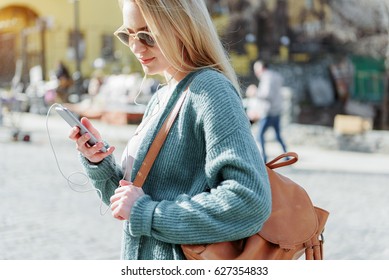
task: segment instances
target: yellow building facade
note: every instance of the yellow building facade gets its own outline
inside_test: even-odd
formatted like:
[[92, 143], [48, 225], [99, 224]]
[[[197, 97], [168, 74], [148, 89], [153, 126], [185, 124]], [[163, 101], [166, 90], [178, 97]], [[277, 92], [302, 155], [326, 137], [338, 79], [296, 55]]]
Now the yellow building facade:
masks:
[[[50, 75], [55, 69], [59, 61], [63, 61], [72, 73], [80, 69], [83, 76], [88, 77], [93, 73], [95, 60], [102, 57], [107, 64], [107, 72], [111, 72], [115, 69], [120, 71], [126, 65], [136, 71], [141, 69], [129, 50], [115, 39], [112, 33], [122, 24], [122, 17], [117, 0], [16, 0], [0, 0], [0, 85], [5, 82], [9, 83], [18, 71], [18, 67], [22, 69], [22, 77], [27, 80], [29, 69], [36, 65], [41, 65], [44, 79], [49, 79]], [[321, 27], [317, 16], [321, 11], [327, 20], [330, 13], [328, 7], [322, 7], [319, 0], [286, 0], [288, 4], [288, 20], [291, 27], [298, 27], [309, 30]], [[245, 77], [251, 70], [250, 63], [240, 57], [235, 58], [232, 53], [232, 61], [239, 61], [233, 64], [238, 72]], [[266, 1], [269, 10], [274, 10], [277, 4], [277, 0]], [[250, 49], [250, 61], [255, 59], [257, 54], [256, 50]], [[75, 53], [75, 35], [79, 40], [79, 53]], [[280, 50], [280, 54], [286, 53]], [[257, 5], [260, 2], [254, 1]], [[79, 29], [79, 33], [74, 31]]]
[[[312, 57], [309, 53], [303, 50], [295, 51], [291, 52], [290, 48], [292, 41], [287, 35], [298, 34], [299, 37], [308, 40], [325, 32], [325, 27], [331, 22], [331, 9], [327, 4], [320, 0], [247, 0], [251, 3], [238, 13], [245, 13], [247, 21], [246, 26], [234, 26], [236, 30], [246, 29], [242, 33], [250, 34], [252, 31], [255, 35], [255, 42], [247, 41], [247, 37], [239, 37], [236, 35], [232, 42], [238, 45], [244, 42], [244, 51], [229, 50], [232, 63], [237, 74], [242, 77], [250, 77], [252, 74], [252, 63], [260, 57], [270, 60], [274, 62], [285, 63], [290, 61], [306, 63]], [[219, 2], [225, 9], [215, 9], [214, 20], [218, 29], [222, 33], [226, 32], [232, 16], [236, 11], [228, 7], [228, 0], [220, 0]], [[259, 15], [258, 9], [261, 9], [263, 18], [267, 19], [267, 29], [260, 34], [254, 32], [261, 27], [264, 22], [259, 22], [257, 17]], [[261, 42], [259, 36], [262, 36], [267, 38]], [[230, 32], [239, 32], [232, 29]]]
[[[331, 20], [331, 11], [330, 7], [326, 4], [322, 4], [320, 0], [285, 0], [288, 4], [288, 9], [289, 23], [291, 27], [295, 27], [301, 24], [303, 17], [305, 22], [312, 24], [318, 20], [318, 14], [322, 13], [326, 21]], [[277, 4], [277, 0], [270, 0], [266, 2], [270, 10], [274, 10]]]
[[[56, 68], [58, 61], [63, 61], [72, 73], [80, 69], [83, 76], [89, 76], [94, 70], [94, 61], [98, 58], [103, 58], [109, 63], [118, 58], [122, 61], [131, 61], [130, 51], [123, 46], [114, 38], [113, 33], [122, 23], [122, 16], [117, 0], [30, 0], [26, 1], [0, 0], [0, 82], [12, 78], [17, 70], [17, 61], [22, 61], [23, 74], [28, 76], [28, 69], [36, 65], [41, 65], [44, 71], [43, 76], [47, 80], [51, 72]], [[79, 40], [79, 55], [75, 50], [75, 35]]]

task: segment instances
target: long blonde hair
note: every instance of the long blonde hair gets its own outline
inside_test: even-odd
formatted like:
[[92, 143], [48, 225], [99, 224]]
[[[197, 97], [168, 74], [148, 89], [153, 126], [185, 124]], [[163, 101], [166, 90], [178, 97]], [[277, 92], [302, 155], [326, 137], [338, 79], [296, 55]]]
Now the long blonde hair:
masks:
[[[203, 0], [130, 0], [137, 4], [148, 26], [164, 55], [174, 68], [182, 72], [190, 72], [202, 68], [211, 67], [221, 72], [232, 82], [239, 93], [240, 89], [237, 77], [229, 61], [228, 56], [222, 44]], [[119, 0], [121, 8], [124, 0]]]

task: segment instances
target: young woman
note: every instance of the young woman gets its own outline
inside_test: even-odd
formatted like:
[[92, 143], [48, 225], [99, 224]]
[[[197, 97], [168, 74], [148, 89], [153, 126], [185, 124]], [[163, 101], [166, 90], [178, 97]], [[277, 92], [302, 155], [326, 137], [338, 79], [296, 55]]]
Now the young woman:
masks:
[[[129, 142], [123, 154], [121, 167], [114, 162], [112, 146], [105, 152], [98, 151], [104, 144], [100, 142], [91, 148], [87, 143], [88, 135], [80, 136], [78, 128], [73, 128], [69, 137], [76, 142], [85, 170], [96, 188], [102, 191], [104, 202], [111, 206], [113, 217], [124, 221], [122, 259], [185, 259], [180, 244], [199, 244], [241, 239], [259, 231], [271, 212], [271, 195], [266, 169], [250, 130], [250, 126], [241, 102], [238, 83], [214, 28], [203, 0], [121, 0], [120, 5], [123, 15], [123, 26], [115, 32], [119, 39], [130, 48], [141, 64], [146, 75], [162, 74], [166, 76], [167, 85], [158, 90], [149, 103], [142, 122]], [[166, 140], [142, 188], [133, 185], [133, 181], [156, 134], [177, 100], [185, 90], [187, 96]], [[82, 122], [101, 142], [101, 135], [87, 119], [83, 117]]]

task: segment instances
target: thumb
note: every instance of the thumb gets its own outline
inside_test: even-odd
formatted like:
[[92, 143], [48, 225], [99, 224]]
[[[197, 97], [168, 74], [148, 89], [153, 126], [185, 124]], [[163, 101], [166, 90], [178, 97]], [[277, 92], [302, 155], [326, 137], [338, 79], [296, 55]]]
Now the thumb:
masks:
[[130, 181], [124, 180], [120, 180], [119, 183], [120, 186], [125, 186], [133, 184], [129, 182]]

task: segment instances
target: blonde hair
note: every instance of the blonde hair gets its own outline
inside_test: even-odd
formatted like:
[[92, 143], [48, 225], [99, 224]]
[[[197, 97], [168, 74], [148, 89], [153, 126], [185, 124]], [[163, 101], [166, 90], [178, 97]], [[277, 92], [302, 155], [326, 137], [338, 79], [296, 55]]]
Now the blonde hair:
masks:
[[[237, 77], [229, 61], [228, 56], [222, 44], [203, 0], [130, 0], [137, 4], [150, 30], [154, 36], [162, 52], [174, 68], [182, 72], [190, 72], [204, 68], [211, 67], [222, 73], [232, 82], [239, 93], [240, 89]], [[124, 0], [119, 0], [121, 9]]]

